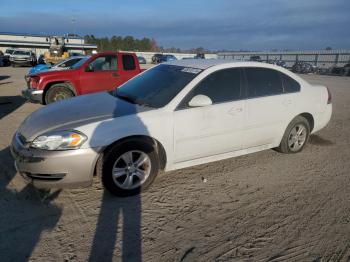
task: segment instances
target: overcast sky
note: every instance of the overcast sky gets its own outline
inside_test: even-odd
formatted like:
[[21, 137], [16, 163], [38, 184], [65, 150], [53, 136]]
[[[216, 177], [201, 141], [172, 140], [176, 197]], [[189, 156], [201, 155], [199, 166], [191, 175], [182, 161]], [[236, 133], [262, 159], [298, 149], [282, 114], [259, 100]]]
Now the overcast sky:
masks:
[[63, 34], [74, 32], [80, 35], [92, 34], [96, 36], [131, 35], [138, 38], [147, 37], [154, 37], [158, 44], [167, 47], [177, 47], [185, 49], [202, 46], [207, 49], [216, 50], [222, 49], [235, 50], [256, 50], [289, 49], [294, 50], [309, 49], [323, 49], [328, 46], [334, 49], [350, 49], [350, 0], [214, 0], [148, 0], [119, 1], [65, 0], [54, 1], [40, 0], [25, 1], [17, 0], [1, 0], [2, 11], [0, 15], [0, 32]]

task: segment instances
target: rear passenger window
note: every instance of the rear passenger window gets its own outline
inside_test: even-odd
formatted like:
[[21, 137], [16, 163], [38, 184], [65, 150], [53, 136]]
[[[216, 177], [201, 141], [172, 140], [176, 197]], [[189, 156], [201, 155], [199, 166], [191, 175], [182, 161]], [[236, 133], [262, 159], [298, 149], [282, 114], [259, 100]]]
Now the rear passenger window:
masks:
[[123, 55], [122, 57], [124, 70], [128, 71], [129, 70], [135, 70], [136, 66], [135, 65], [134, 57], [131, 55]]
[[281, 76], [283, 81], [284, 93], [300, 92], [300, 84], [296, 81], [290, 77], [282, 73], [281, 72]]
[[281, 78], [279, 72], [271, 69], [265, 68], [245, 68], [245, 72], [247, 80], [248, 98], [260, 97], [265, 96], [274, 95], [283, 93], [283, 87]]
[[179, 108], [184, 108], [188, 107], [189, 101], [195, 96], [200, 94], [208, 96], [212, 100], [213, 104], [233, 101], [241, 98], [241, 69], [231, 68], [233, 69], [226, 69], [218, 71], [213, 73], [208, 76], [197, 85], [186, 97], [182, 102]]

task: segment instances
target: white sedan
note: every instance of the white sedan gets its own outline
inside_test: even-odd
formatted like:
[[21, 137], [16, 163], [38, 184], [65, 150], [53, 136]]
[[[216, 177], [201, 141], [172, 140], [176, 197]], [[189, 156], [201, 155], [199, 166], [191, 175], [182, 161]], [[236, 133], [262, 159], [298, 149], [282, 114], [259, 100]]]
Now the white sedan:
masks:
[[24, 121], [14, 136], [11, 148], [17, 169], [24, 177], [32, 181], [37, 187], [65, 187], [91, 184], [93, 175], [99, 174], [106, 189], [117, 196], [124, 196], [136, 194], [150, 185], [161, 170], [168, 171], [242, 155], [272, 148], [284, 153], [297, 153], [303, 149], [310, 134], [318, 131], [327, 125], [332, 115], [331, 95], [325, 86], [312, 85], [284, 68], [268, 64], [253, 62], [234, 62], [227, 60], [180, 60], [156, 66], [135, 77], [111, 93], [103, 93], [81, 96], [47, 106], [36, 111]]

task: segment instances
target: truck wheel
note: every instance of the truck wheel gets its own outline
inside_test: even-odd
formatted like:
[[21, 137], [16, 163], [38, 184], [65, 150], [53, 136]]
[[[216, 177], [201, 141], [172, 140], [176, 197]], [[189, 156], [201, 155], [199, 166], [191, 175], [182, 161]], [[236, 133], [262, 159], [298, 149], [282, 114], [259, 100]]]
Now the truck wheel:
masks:
[[100, 160], [97, 166], [97, 173], [102, 176], [102, 183], [107, 190], [114, 195], [121, 197], [136, 195], [145, 190], [152, 184], [159, 171], [159, 160], [154, 145], [137, 139], [133, 139], [120, 144], [118, 144], [106, 152]]
[[305, 118], [301, 116], [296, 116], [298, 117], [294, 118], [288, 126], [285, 132], [281, 142], [279, 146], [276, 150], [282, 153], [296, 153], [301, 152], [308, 140], [310, 132], [310, 127], [309, 123]]
[[61, 83], [59, 84], [55, 84], [50, 87], [47, 91], [45, 95], [45, 103], [48, 104], [55, 102], [73, 97], [74, 97], [74, 94], [68, 86], [67, 84]]

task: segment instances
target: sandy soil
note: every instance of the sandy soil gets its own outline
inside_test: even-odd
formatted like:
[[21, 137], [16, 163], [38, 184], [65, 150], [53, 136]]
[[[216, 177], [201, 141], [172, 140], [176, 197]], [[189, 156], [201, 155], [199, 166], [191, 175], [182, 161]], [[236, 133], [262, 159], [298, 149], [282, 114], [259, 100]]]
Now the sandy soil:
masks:
[[306, 75], [302, 77], [313, 83], [320, 83], [328, 86], [332, 92], [334, 113], [331, 122], [325, 129], [313, 136], [303, 152], [295, 155], [284, 155], [271, 150], [159, 175], [151, 188], [140, 196], [124, 199], [115, 198], [105, 192], [97, 177], [92, 187], [58, 192], [41, 192], [24, 183], [15, 171], [8, 147], [11, 137], [22, 120], [31, 112], [41, 106], [25, 103], [19, 95], [24, 83], [23, 77], [27, 68], [0, 68], [0, 261], [122, 261], [321, 261], [350, 261], [350, 107], [350, 78]]

